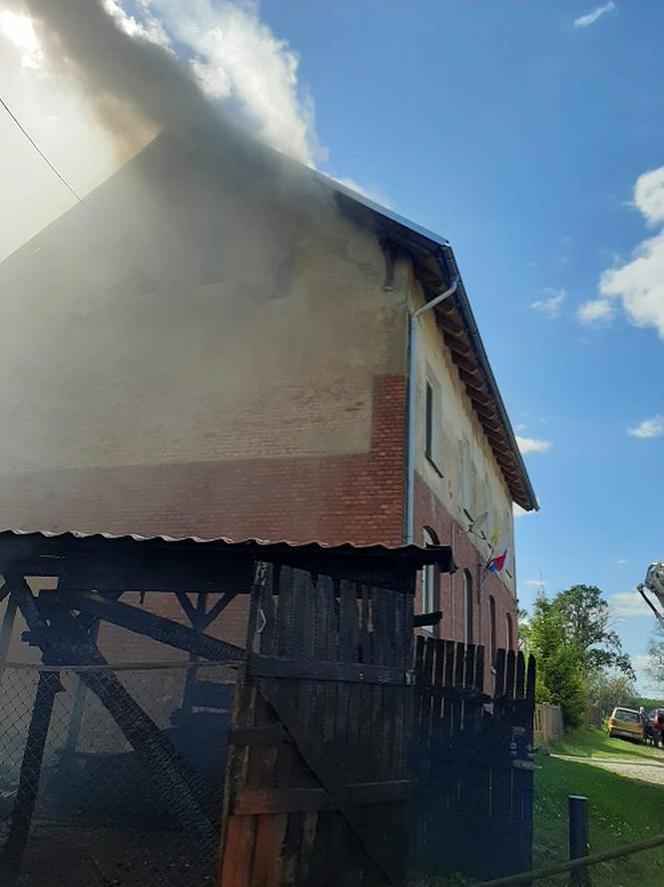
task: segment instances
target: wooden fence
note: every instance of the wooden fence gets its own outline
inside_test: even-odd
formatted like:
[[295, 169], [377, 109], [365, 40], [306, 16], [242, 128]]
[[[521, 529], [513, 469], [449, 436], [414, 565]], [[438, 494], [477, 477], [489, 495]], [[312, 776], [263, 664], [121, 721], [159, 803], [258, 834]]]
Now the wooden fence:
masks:
[[227, 776], [227, 818], [221, 887], [281, 887], [285, 885], [347, 885], [400, 884], [405, 881], [407, 858], [406, 799], [410, 791], [409, 725], [412, 696], [412, 585], [400, 590], [379, 589], [343, 580], [339, 582], [282, 566], [253, 597], [245, 674], [238, 689]]
[[483, 878], [530, 869], [532, 858], [532, 797], [533, 793], [532, 732], [535, 682], [535, 659], [526, 662], [523, 653], [497, 651], [493, 695], [485, 695], [485, 648], [418, 636], [416, 648], [415, 741], [415, 783], [411, 806], [411, 870], [425, 874], [452, 874], [457, 872]]
[[564, 725], [563, 721], [562, 710], [559, 705], [552, 705], [548, 703], [539, 703], [535, 705], [534, 720], [534, 740], [536, 745], [541, 746], [547, 746], [561, 739], [564, 735]]

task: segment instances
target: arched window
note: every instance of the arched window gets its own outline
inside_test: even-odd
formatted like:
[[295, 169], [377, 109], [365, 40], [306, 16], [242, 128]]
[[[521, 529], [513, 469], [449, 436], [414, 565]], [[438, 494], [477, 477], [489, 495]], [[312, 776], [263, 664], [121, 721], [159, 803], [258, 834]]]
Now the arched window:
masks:
[[[432, 612], [436, 609], [437, 599], [437, 589], [439, 576], [437, 565], [429, 565], [424, 568], [422, 583], [422, 613], [428, 613]], [[423, 528], [423, 543], [424, 547], [439, 545], [438, 539], [434, 531], [427, 527]]]
[[491, 595], [489, 599], [490, 629], [490, 635], [489, 639], [490, 643], [490, 663], [493, 664], [495, 660], [496, 652], [496, 611], [495, 598]]
[[513, 622], [511, 614], [507, 613], [506, 616], [506, 636], [507, 650], [512, 650], [514, 647], [514, 643]]
[[464, 607], [464, 644], [473, 644], [473, 581], [470, 571], [464, 569], [463, 573]]

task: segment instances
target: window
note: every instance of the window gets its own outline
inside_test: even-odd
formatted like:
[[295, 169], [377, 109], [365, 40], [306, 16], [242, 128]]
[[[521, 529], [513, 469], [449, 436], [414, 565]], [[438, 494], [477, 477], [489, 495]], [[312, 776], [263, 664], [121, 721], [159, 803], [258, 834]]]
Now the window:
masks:
[[471, 574], [468, 570], [464, 570], [463, 575], [464, 605], [464, 644], [473, 644], [473, 583]]
[[496, 611], [495, 598], [490, 595], [489, 600], [490, 626], [490, 663], [493, 664], [495, 660], [496, 652]]
[[[438, 578], [439, 580], [438, 569], [436, 565], [429, 565], [424, 568], [422, 584], [422, 613], [428, 613], [433, 612], [436, 608]], [[439, 544], [436, 534], [429, 528], [424, 528], [423, 533], [423, 543], [425, 547], [431, 546]]]
[[513, 624], [512, 616], [508, 613], [506, 616], [506, 641], [507, 651], [512, 650], [514, 645]]
[[441, 474], [441, 443], [442, 421], [441, 396], [440, 386], [428, 376], [425, 385], [425, 456]]

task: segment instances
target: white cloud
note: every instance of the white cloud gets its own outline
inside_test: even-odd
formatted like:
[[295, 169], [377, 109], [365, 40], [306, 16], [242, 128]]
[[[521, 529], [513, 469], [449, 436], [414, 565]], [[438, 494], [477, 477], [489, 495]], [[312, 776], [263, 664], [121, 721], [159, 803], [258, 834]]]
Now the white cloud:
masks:
[[608, 0], [608, 2], [602, 5], [596, 7], [588, 13], [577, 18], [574, 22], [574, 29], [585, 28], [593, 24], [607, 13], [613, 11], [616, 7], [614, 0]]
[[619, 618], [637, 618], [649, 616], [650, 611], [640, 595], [635, 591], [629, 592], [620, 592], [611, 596], [608, 601], [614, 615]]
[[[653, 327], [664, 340], [664, 229], [657, 234], [642, 241], [634, 251], [632, 258], [622, 264], [616, 262], [613, 267], [604, 271], [600, 278], [599, 289], [602, 298], [587, 304], [607, 306], [601, 309], [608, 318], [612, 312], [612, 300], [620, 301], [625, 312], [633, 324], [640, 327]], [[635, 185], [632, 205], [639, 210], [650, 225], [664, 222], [664, 166], [644, 173], [638, 178]]]
[[615, 310], [613, 304], [607, 299], [602, 298], [584, 302], [578, 309], [576, 313], [576, 317], [579, 322], [585, 325], [598, 325], [611, 322], [614, 316]]
[[622, 567], [626, 566], [630, 563], [629, 559], [625, 558], [617, 558], [615, 562], [616, 566]]
[[664, 230], [657, 235], [642, 242], [636, 250], [633, 259], [620, 267], [609, 269], [602, 274], [600, 281], [600, 293], [607, 298], [619, 298], [628, 316], [635, 325], [641, 327], [652, 326], [664, 339]]
[[631, 436], [644, 439], [660, 437], [664, 436], [664, 415], [656, 415], [650, 418], [645, 419], [635, 426], [628, 428], [628, 434]]
[[537, 300], [531, 303], [530, 307], [542, 314], [547, 320], [553, 320], [560, 316], [563, 304], [567, 298], [567, 294], [565, 290], [560, 290], [544, 289], [545, 297]]
[[525, 580], [520, 583], [522, 586], [530, 588], [535, 588], [544, 590], [545, 586], [544, 580]]
[[637, 180], [634, 191], [634, 204], [652, 225], [664, 221], [664, 167], [659, 168], [642, 174]]
[[633, 666], [638, 670], [646, 670], [650, 668], [652, 664], [652, 658], [647, 654], [640, 654], [631, 657]]
[[517, 444], [521, 453], [526, 454], [548, 451], [553, 445], [551, 441], [515, 435]]

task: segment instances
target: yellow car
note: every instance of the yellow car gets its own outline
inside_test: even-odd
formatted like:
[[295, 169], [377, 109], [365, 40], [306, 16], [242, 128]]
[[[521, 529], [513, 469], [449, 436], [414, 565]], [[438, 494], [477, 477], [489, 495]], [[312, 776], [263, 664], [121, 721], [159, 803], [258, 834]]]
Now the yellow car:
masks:
[[609, 726], [608, 731], [609, 737], [618, 737], [630, 739], [642, 742], [644, 738], [644, 729], [642, 720], [638, 711], [626, 708], [615, 707], [609, 721]]

